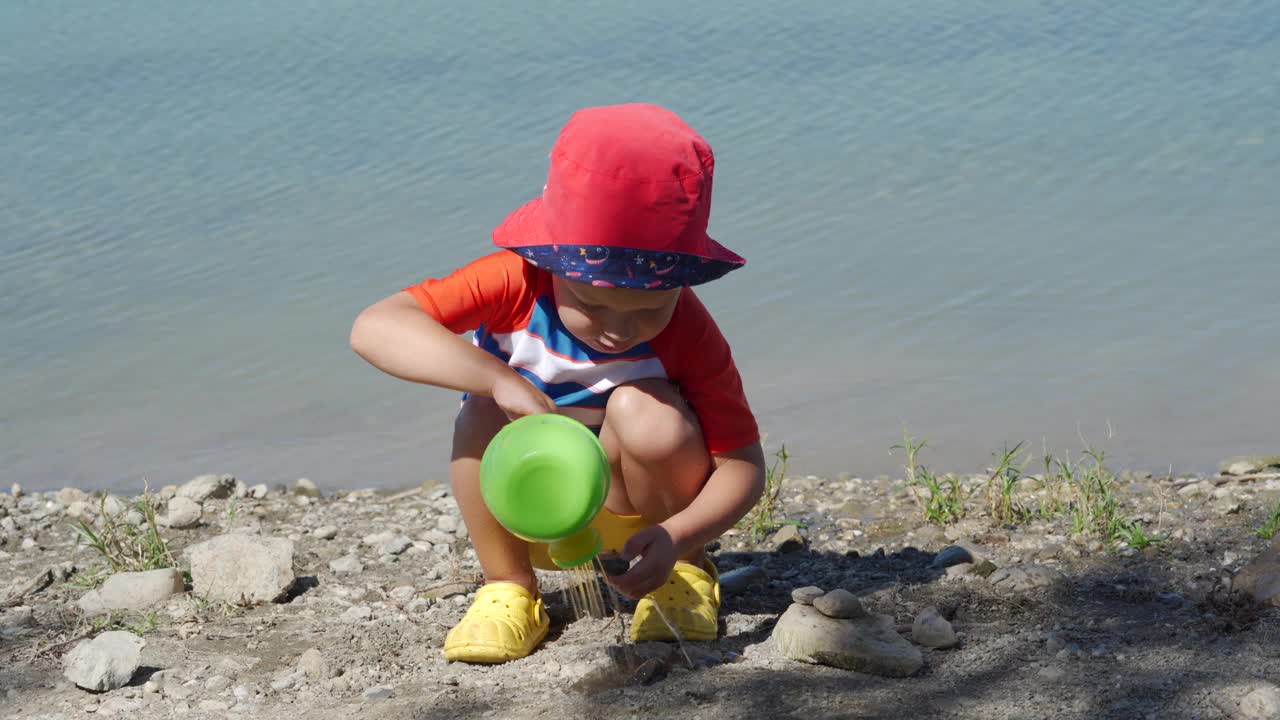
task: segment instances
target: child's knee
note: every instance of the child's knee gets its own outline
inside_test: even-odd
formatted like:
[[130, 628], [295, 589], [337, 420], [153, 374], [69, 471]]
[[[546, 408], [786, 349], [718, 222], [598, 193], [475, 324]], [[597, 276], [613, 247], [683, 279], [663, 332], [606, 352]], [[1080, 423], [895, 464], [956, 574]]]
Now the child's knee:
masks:
[[701, 429], [694, 414], [677, 390], [670, 382], [661, 379], [641, 381], [620, 386], [612, 392], [606, 408], [605, 422], [629, 457], [641, 463], [658, 462], [704, 448]]

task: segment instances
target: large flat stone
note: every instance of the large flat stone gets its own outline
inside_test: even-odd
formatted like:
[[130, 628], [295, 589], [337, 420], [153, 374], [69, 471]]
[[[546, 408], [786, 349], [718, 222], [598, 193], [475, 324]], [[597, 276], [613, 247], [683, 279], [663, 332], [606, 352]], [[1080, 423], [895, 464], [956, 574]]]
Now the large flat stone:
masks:
[[813, 607], [794, 603], [784, 613], [773, 630], [772, 639], [784, 656], [801, 662], [826, 665], [853, 671], [892, 677], [907, 677], [919, 670], [924, 662], [920, 651], [897, 633], [893, 620], [887, 616], [872, 614], [856, 619], [841, 619], [829, 618]]
[[78, 608], [87, 613], [95, 614], [116, 610], [144, 610], [164, 601], [173, 595], [184, 592], [183, 572], [175, 568], [169, 568], [142, 572], [115, 573], [99, 588], [88, 592], [77, 601]]

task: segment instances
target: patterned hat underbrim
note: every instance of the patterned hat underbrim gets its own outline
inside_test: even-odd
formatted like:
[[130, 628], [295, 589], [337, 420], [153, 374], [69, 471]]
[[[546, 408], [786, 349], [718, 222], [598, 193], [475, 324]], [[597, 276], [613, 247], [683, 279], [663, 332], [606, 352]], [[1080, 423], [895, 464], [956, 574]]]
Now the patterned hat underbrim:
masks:
[[716, 280], [742, 264], [687, 254], [593, 245], [538, 245], [507, 248], [538, 267], [571, 280], [587, 283], [597, 287], [611, 287], [648, 290], [662, 290], [699, 285]]

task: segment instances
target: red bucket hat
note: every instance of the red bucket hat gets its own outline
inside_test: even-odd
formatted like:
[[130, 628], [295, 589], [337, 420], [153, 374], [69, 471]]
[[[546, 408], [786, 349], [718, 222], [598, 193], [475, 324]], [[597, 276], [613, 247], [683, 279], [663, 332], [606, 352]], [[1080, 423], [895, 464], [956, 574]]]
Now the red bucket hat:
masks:
[[543, 195], [513, 212], [493, 232], [494, 243], [557, 275], [598, 286], [643, 289], [667, 289], [701, 284], [718, 278], [746, 263], [744, 259], [712, 239], [707, 233], [715, 158], [708, 143], [671, 111], [650, 104], [627, 104], [583, 109], [575, 112], [561, 131], [550, 154], [550, 166]]

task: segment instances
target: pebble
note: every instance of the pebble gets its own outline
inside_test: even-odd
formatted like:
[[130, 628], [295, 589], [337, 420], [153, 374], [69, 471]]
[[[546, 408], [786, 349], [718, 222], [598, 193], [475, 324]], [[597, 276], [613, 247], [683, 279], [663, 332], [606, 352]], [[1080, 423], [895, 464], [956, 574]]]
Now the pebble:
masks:
[[131, 715], [138, 712], [141, 708], [141, 704], [135, 700], [123, 697], [113, 697], [107, 699], [100, 703], [97, 709], [97, 714], [103, 716], [126, 715]]
[[1280, 719], [1280, 689], [1273, 685], [1268, 684], [1258, 687], [1246, 695], [1241, 701], [1239, 707], [1239, 712], [1242, 717], [1251, 720], [1275, 720]]
[[208, 499], [228, 499], [234, 494], [236, 480], [233, 475], [225, 474], [219, 475], [207, 474], [195, 478], [178, 488], [177, 495], [188, 498], [197, 502], [202, 502]]
[[23, 496], [24, 492], [22, 486], [18, 483], [14, 482], [11, 486], [10, 490], [11, 494], [14, 498], [18, 498]]
[[363, 572], [364, 568], [358, 557], [353, 554], [349, 554], [329, 562], [329, 569], [336, 574], [343, 575], [357, 574]]
[[393, 689], [385, 686], [379, 686], [366, 689], [362, 694], [366, 700], [375, 701], [379, 701], [389, 699], [394, 695]]
[[202, 512], [202, 503], [188, 497], [178, 496], [168, 501], [167, 514], [163, 523], [169, 527], [177, 529], [187, 529], [195, 527], [200, 523]]
[[260, 483], [249, 489], [249, 496], [255, 499], [264, 499], [268, 497], [270, 493], [270, 489], [266, 484]]
[[381, 548], [381, 553], [389, 555], [399, 555], [405, 552], [408, 548], [412, 546], [413, 542], [409, 537], [403, 535], [399, 535], [387, 541]]
[[808, 586], [794, 589], [791, 594], [792, 601], [804, 605], [813, 605], [814, 601], [826, 594], [826, 591], [815, 586]]
[[243, 701], [251, 697], [252, 692], [248, 686], [240, 685], [233, 688], [232, 693], [235, 698], [240, 701]]
[[442, 532], [451, 534], [456, 533], [459, 526], [458, 519], [452, 515], [445, 514], [438, 517], [436, 524], [436, 528]]
[[232, 683], [231, 679], [221, 675], [214, 675], [207, 680], [204, 685], [205, 690], [213, 692], [220, 692], [230, 687]]
[[353, 623], [366, 622], [371, 620], [373, 616], [372, 608], [361, 605], [359, 606], [354, 606], [348, 609], [340, 616], [340, 620], [347, 623]]
[[208, 699], [200, 701], [197, 706], [198, 709], [205, 712], [225, 712], [230, 709], [230, 704], [224, 701]]
[[958, 545], [952, 545], [945, 548], [938, 553], [931, 564], [931, 568], [942, 569], [957, 565], [976, 562], [976, 559], [969, 549]]
[[783, 526], [770, 537], [769, 543], [777, 553], [790, 553], [803, 549], [805, 542], [800, 530], [794, 525], [788, 524]]
[[1026, 565], [999, 569], [992, 573], [988, 579], [992, 585], [1002, 590], [1017, 592], [1048, 586], [1064, 579], [1064, 575], [1056, 569], [1041, 565]]
[[400, 586], [393, 589], [389, 592], [389, 597], [396, 602], [403, 604], [407, 603], [414, 599], [417, 590], [412, 586]]
[[299, 657], [297, 668], [307, 677], [313, 680], [327, 680], [337, 675], [330, 663], [318, 649], [310, 648]]
[[434, 546], [440, 545], [447, 546], [453, 543], [455, 538], [437, 529], [433, 529], [425, 532], [419, 536], [419, 539]]
[[317, 528], [312, 531], [312, 535], [317, 538], [323, 540], [329, 540], [333, 539], [337, 536], [339, 531], [337, 527], [332, 525], [326, 525]]
[[306, 478], [301, 478], [296, 480], [293, 486], [292, 491], [294, 495], [312, 498], [319, 498], [322, 494], [317, 485], [312, 481]]
[[848, 619], [864, 617], [867, 613], [856, 596], [844, 589], [837, 589], [829, 592], [820, 597], [813, 600], [813, 607], [829, 618], [842, 619]]
[[741, 593], [753, 585], [761, 585], [768, 582], [769, 577], [764, 568], [754, 565], [749, 565], [723, 573], [720, 577], [720, 584], [722, 592], [733, 594]]
[[958, 643], [958, 639], [950, 623], [934, 608], [930, 607], [921, 612], [914, 621], [912, 628], [912, 640], [918, 644], [939, 649], [945, 649], [955, 647]]
[[1054, 665], [1050, 665], [1043, 668], [1041, 668], [1038, 674], [1040, 678], [1050, 681], [1058, 681], [1064, 678], [1067, 672], [1061, 667]]
[[274, 691], [279, 692], [289, 689], [293, 687], [297, 679], [295, 673], [290, 673], [271, 681], [270, 688]]

